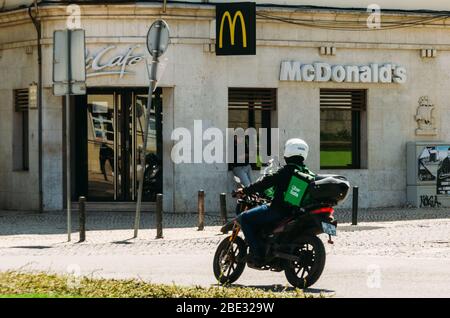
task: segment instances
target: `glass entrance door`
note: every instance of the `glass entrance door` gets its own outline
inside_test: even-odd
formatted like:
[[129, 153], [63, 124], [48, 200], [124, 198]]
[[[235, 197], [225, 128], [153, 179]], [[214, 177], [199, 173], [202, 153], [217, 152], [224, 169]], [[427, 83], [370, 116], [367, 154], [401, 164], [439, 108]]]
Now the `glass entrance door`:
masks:
[[[89, 201], [134, 201], [137, 197], [139, 171], [142, 171], [141, 158], [143, 143], [147, 102], [146, 90], [128, 89], [104, 91], [99, 90], [89, 92], [87, 96], [87, 111], [86, 115], [87, 125], [87, 196]], [[162, 192], [162, 158], [161, 154], [162, 136], [162, 95], [160, 90], [153, 95], [153, 99], [150, 118], [144, 186], [144, 193], [143, 200], [148, 201], [153, 201], [157, 192]]]

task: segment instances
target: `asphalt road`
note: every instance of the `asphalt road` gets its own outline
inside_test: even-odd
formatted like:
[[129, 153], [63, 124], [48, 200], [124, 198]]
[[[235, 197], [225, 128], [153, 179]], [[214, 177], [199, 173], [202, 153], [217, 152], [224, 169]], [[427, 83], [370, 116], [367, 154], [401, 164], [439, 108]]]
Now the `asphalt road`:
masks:
[[[329, 255], [325, 270], [319, 281], [308, 291], [317, 295], [322, 294], [337, 297], [450, 297], [450, 259], [445, 259], [356, 256]], [[4, 256], [0, 265], [0, 270], [14, 269], [20, 268], [28, 270], [40, 270], [63, 273], [72, 273], [96, 277], [117, 278], [136, 278], [158, 283], [172, 283], [184, 285], [199, 285], [206, 286], [215, 284], [211, 263], [212, 259], [212, 253], [191, 255], [136, 255], [123, 257], [119, 255], [99, 256], [29, 256], [25, 258], [18, 256]], [[283, 287], [288, 285], [283, 273], [276, 273], [246, 268], [243, 274], [236, 284], [264, 288], [276, 288]]]

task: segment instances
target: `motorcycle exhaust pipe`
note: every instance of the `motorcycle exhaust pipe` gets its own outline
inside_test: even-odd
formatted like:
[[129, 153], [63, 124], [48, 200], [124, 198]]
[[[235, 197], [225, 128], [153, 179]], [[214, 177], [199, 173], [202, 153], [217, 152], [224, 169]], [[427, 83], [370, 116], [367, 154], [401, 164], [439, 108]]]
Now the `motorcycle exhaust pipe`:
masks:
[[285, 259], [291, 261], [299, 261], [300, 259], [299, 257], [294, 255], [281, 252], [277, 252], [273, 254], [275, 255], [274, 256], [278, 258]]

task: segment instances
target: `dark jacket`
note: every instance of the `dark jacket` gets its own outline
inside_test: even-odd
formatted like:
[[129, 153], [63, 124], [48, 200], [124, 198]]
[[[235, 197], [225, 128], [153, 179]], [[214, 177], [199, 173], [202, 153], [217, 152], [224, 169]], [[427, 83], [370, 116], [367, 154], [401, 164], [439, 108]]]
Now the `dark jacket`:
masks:
[[263, 193], [267, 189], [274, 186], [275, 190], [274, 197], [271, 204], [271, 207], [287, 214], [291, 213], [292, 207], [284, 202], [284, 194], [286, 191], [290, 181], [295, 169], [299, 169], [300, 167], [301, 172], [312, 175], [315, 175], [303, 164], [287, 164], [278, 170], [274, 173], [266, 175], [260, 180], [243, 189], [245, 194]]

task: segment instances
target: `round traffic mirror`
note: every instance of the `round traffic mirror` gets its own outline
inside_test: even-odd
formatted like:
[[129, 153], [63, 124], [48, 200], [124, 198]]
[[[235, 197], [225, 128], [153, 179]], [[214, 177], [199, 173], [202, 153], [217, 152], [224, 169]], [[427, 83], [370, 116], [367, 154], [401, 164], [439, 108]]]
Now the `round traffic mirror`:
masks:
[[169, 28], [167, 23], [163, 20], [156, 20], [151, 26], [147, 34], [147, 47], [150, 54], [154, 57], [159, 57], [163, 55], [166, 51], [170, 40], [169, 33]]

